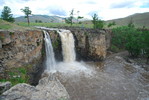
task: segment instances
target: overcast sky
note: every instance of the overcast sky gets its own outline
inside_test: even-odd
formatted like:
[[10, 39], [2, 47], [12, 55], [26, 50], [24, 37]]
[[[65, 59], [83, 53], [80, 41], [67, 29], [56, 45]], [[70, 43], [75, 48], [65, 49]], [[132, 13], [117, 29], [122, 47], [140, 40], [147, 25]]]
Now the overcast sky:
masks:
[[12, 14], [16, 17], [25, 15], [21, 12], [21, 10], [19, 9], [26, 7], [26, 6], [30, 8], [32, 10], [32, 14], [39, 14], [52, 16], [51, 15], [65, 16], [69, 16], [71, 10], [74, 9], [75, 14], [77, 17], [78, 13], [77, 13], [79, 10], [79, 15], [82, 16], [84, 16], [86, 18], [93, 18], [91, 17], [94, 13], [98, 14], [99, 18], [106, 20], [120, 18], [125, 17], [132, 14], [136, 13], [149, 12], [149, 0], [0, 0], [0, 14], [4, 6], [8, 6], [11, 8]]

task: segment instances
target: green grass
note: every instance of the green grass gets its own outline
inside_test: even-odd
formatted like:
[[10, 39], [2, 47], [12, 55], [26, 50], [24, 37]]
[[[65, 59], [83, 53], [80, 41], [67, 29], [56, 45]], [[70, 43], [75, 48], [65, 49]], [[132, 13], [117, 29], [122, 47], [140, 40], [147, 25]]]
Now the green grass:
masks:
[[5, 25], [0, 25], [0, 29], [9, 29], [13, 26], [11, 26], [7, 24]]
[[83, 23], [81, 24], [75, 23], [71, 26], [70, 24], [64, 23], [30, 23], [30, 26], [27, 25], [29, 24], [25, 22], [11, 23], [5, 21], [0, 19], [0, 29], [8, 30], [9, 28], [9, 30], [12, 29], [22, 30], [27, 29], [33, 29], [33, 26], [38, 26], [51, 28], [55, 28], [68, 27], [73, 27], [88, 28], [93, 28], [93, 24], [87, 23]]
[[[32, 28], [28, 27], [24, 27], [14, 24], [16, 23], [12, 23], [2, 20], [1, 18], [0, 20], [0, 30], [16, 30], [23, 31], [27, 29], [34, 29]], [[13, 33], [11, 34], [10, 32], [10, 35], [13, 35]]]
[[13, 86], [19, 83], [28, 83], [29, 76], [27, 74], [27, 69], [23, 67], [19, 67], [21, 68], [15, 68], [11, 69], [5, 73], [9, 74], [7, 75], [9, 76], [5, 79], [0, 79], [0, 82], [4, 82], [9, 81], [12, 83], [12, 87]]
[[9, 29], [13, 27], [8, 23], [4, 21], [1, 19], [0, 20], [0, 29]]
[[[62, 23], [30, 23], [30, 26], [39, 26], [52, 28], [57, 27], [71, 27], [71, 26], [70, 24]], [[91, 24], [76, 24], [75, 22], [72, 26], [72, 27], [80, 27], [91, 28], [94, 26]], [[17, 25], [22, 26], [28, 27], [28, 24], [24, 22], [19, 22], [21, 23], [16, 23]]]

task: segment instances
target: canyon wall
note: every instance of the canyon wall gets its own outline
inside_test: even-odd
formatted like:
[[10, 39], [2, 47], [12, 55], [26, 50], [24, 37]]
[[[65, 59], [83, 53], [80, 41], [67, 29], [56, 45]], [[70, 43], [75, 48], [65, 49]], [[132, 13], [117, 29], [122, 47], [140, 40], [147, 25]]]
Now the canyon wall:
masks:
[[[107, 53], [107, 49], [110, 47], [111, 31], [109, 30], [101, 30], [89, 29], [73, 28], [65, 28], [71, 31], [72, 32], [75, 39], [75, 48], [77, 56], [77, 60], [82, 60], [93, 61], [97, 61], [102, 60], [106, 57]], [[48, 31], [50, 35], [52, 40], [52, 44], [54, 49], [55, 54], [55, 58], [59, 61], [61, 61], [63, 59], [62, 57], [61, 40], [59, 34], [54, 30], [46, 30]]]
[[[23, 67], [29, 67], [29, 70], [27, 71], [31, 77], [30, 78], [31, 84], [35, 84], [31, 82], [33, 82], [37, 83], [40, 77], [39, 77], [42, 72], [43, 72], [44, 66], [44, 60], [45, 52], [44, 47], [43, 34], [42, 30], [36, 30], [16, 31], [2, 31], [1, 29], [0, 34], [0, 78], [3, 79], [8, 75], [8, 71], [14, 68]], [[108, 30], [97, 30], [91, 29], [71, 28], [65, 28], [72, 32], [75, 39], [75, 49], [77, 56], [77, 60], [97, 61], [102, 60], [106, 57], [107, 53], [107, 49], [109, 48], [110, 44], [110, 33], [112, 33]], [[51, 37], [52, 43], [54, 49], [56, 61], [62, 61], [63, 59], [62, 53], [61, 40], [59, 35], [56, 30], [47, 30], [49, 33]]]
[[25, 31], [0, 31], [0, 78], [6, 78], [7, 74], [7, 71], [13, 69], [13, 68], [29, 66], [31, 67], [29, 71], [31, 76], [34, 76], [35, 73], [42, 69], [41, 66], [40, 66], [43, 61], [42, 60], [43, 39], [43, 34], [41, 30], [27, 30]]
[[79, 60], [80, 58], [84, 60], [97, 61], [102, 60], [106, 57], [107, 51], [106, 36], [106, 32], [105, 30], [101, 30], [87, 29], [86, 30], [82, 29], [79, 30], [75, 29], [71, 29], [72, 34], [73, 33], [76, 40], [76, 45], [75, 43], [76, 47], [77, 57]]

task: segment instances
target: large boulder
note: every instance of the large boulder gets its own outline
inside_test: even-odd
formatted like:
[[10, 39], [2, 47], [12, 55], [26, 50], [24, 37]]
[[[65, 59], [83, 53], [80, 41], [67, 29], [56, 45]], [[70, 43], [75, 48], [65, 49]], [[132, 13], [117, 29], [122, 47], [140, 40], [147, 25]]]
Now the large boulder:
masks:
[[50, 76], [42, 78], [39, 82], [39, 84], [35, 87], [24, 83], [20, 84], [17, 85], [13, 87], [7, 91], [3, 93], [0, 99], [1, 100], [57, 100], [64, 99], [69, 100], [69, 96], [66, 90], [62, 84], [60, 82], [54, 75], [50, 75]]

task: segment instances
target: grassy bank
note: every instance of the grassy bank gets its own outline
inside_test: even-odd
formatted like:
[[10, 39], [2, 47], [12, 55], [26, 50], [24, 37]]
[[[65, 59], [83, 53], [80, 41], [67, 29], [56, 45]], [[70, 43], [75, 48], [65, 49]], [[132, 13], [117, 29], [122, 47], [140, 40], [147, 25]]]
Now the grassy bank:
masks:
[[[57, 27], [75, 27], [88, 28], [93, 28], [93, 24], [77, 24], [75, 23], [71, 26], [70, 24], [62, 23], [30, 23], [30, 27], [35, 26], [39, 26], [52, 28]], [[20, 26], [28, 27], [28, 24], [24, 22], [19, 22], [21, 23], [15, 23]]]
[[17, 23], [12, 23], [5, 21], [1, 19], [0, 20], [0, 30], [16, 30], [23, 31], [29, 29], [33, 29], [35, 28], [27, 27], [23, 27], [23, 24], [22, 26], [20, 25], [15, 24]]
[[27, 66], [23, 66], [18, 68], [12, 68], [5, 70], [6, 78], [5, 76], [5, 80], [4, 77], [2, 80], [0, 77], [0, 82], [4, 82], [9, 81], [12, 83], [12, 87], [13, 86], [19, 83], [28, 83], [29, 79], [29, 75], [28, 74], [29, 70], [31, 70], [32, 65], [25, 65]]

